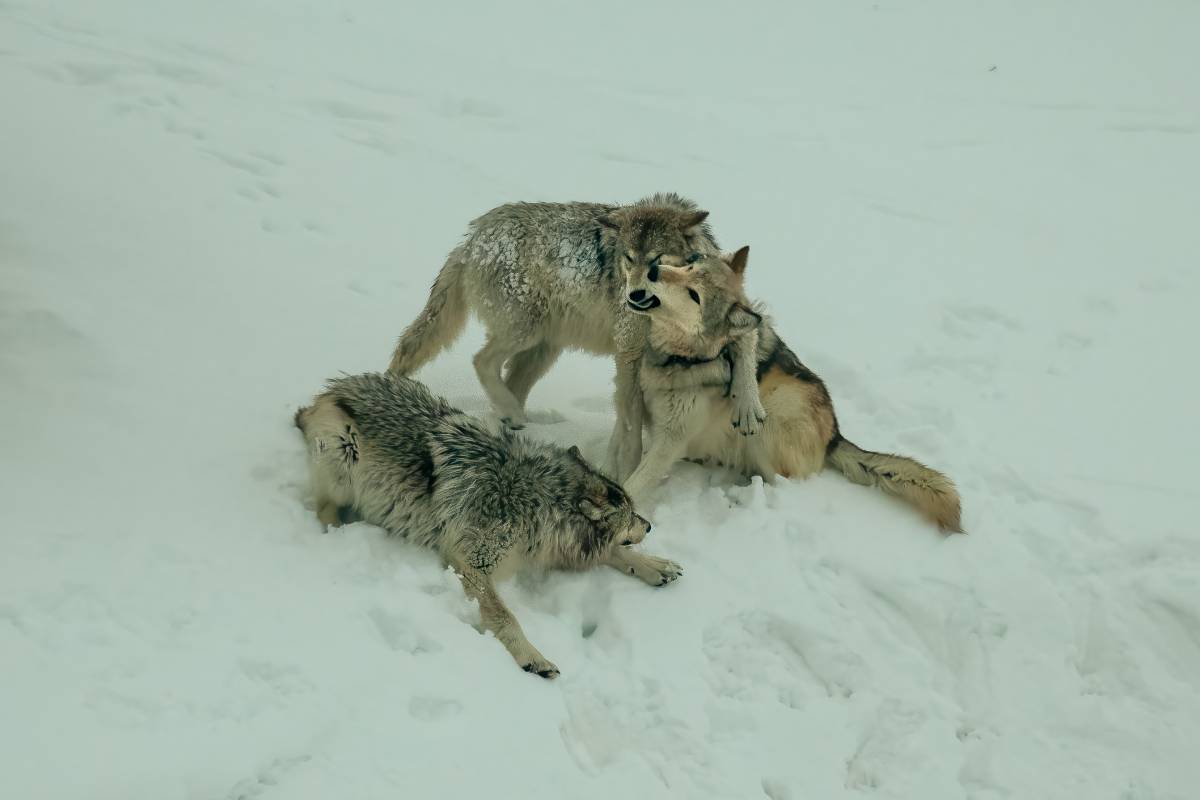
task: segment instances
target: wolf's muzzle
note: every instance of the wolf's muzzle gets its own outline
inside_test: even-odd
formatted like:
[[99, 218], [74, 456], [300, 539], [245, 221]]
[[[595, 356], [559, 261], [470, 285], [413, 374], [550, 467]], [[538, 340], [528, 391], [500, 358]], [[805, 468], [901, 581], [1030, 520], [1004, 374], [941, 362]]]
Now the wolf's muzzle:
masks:
[[625, 536], [620, 543], [623, 546], [629, 546], [635, 544], [640, 543], [651, 530], [652, 526], [650, 522], [639, 515], [635, 515], [639, 523], [641, 523], [643, 530], [634, 532]]
[[661, 301], [656, 295], [648, 294], [643, 289], [639, 289], [629, 293], [628, 298], [628, 304], [634, 311], [647, 311], [661, 305]]

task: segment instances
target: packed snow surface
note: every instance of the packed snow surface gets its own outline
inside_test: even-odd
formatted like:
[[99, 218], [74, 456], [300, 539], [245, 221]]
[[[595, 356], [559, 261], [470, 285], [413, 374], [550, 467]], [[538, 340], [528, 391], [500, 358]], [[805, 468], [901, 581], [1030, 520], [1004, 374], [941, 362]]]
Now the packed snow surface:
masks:
[[[494, 798], [1192, 798], [1200, 794], [1200, 551], [1195, 477], [1200, 224], [1200, 7], [1193, 3], [1028, 2], [610, 3], [229, 0], [0, 0], [0, 712], [0, 797], [57, 800]], [[944, 539], [904, 507], [832, 474], [770, 486], [683, 464], [660, 495], [645, 549], [683, 563], [683, 579], [659, 591], [612, 571], [522, 576], [500, 587], [532, 642], [564, 671], [553, 683], [519, 671], [437, 559], [362, 523], [325, 533], [307, 504], [304, 450], [290, 415], [334, 374], [380, 369], [470, 218], [515, 200], [628, 202], [663, 189], [700, 201], [725, 247], [752, 244], [748, 290], [769, 304], [783, 338], [830, 385], [846, 435], [865, 447], [907, 453], [948, 472], [962, 489], [968, 535]], [[612, 421], [610, 361], [574, 353], [533, 390], [529, 434], [602, 456]], [[483, 334], [477, 326], [419, 377], [470, 413], [489, 413], [469, 362]]]

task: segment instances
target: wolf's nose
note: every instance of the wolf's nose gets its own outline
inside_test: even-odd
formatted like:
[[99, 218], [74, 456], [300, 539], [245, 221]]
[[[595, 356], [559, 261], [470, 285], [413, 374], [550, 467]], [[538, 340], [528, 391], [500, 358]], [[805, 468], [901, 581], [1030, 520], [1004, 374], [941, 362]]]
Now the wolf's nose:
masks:
[[640, 288], [629, 293], [628, 297], [631, 302], [638, 303], [645, 302], [646, 292]]

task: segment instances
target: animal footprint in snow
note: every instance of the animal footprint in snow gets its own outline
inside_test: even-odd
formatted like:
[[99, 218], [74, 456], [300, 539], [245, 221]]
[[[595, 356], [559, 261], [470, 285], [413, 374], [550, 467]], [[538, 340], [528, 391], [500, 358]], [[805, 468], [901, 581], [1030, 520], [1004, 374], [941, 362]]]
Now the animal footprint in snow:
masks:
[[432, 721], [457, 715], [461, 710], [461, 704], [453, 699], [426, 695], [428, 696], [415, 696], [410, 700], [408, 709], [411, 716], [424, 721]]

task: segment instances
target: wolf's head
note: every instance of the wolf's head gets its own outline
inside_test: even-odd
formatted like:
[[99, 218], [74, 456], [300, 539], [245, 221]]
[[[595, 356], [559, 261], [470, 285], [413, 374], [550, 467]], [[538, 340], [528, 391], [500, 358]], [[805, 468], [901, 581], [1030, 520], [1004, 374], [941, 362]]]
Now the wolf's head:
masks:
[[577, 447], [573, 446], [566, 451], [580, 469], [574, 495], [575, 511], [587, 522], [582, 526], [579, 544], [582, 555], [586, 557], [600, 554], [615, 545], [632, 545], [642, 541], [651, 528], [650, 522], [636, 513], [631, 500], [622, 487], [596, 470], [585, 460]]
[[652, 335], [658, 344], [668, 343], [668, 349], [675, 353], [691, 355], [713, 355], [732, 339], [753, 329], [761, 319], [744, 295], [744, 276], [748, 260], [749, 247], [743, 247], [729, 256], [706, 256], [681, 267], [664, 266], [660, 268], [654, 291], [655, 302], [631, 309], [652, 319]]
[[659, 279], [661, 266], [681, 266], [692, 263], [714, 248], [709, 230], [704, 224], [709, 212], [701, 210], [637, 204], [617, 209], [599, 218], [600, 225], [612, 232], [615, 239], [614, 254], [625, 281], [626, 300], [633, 309], [640, 310], [655, 303], [653, 287]]

